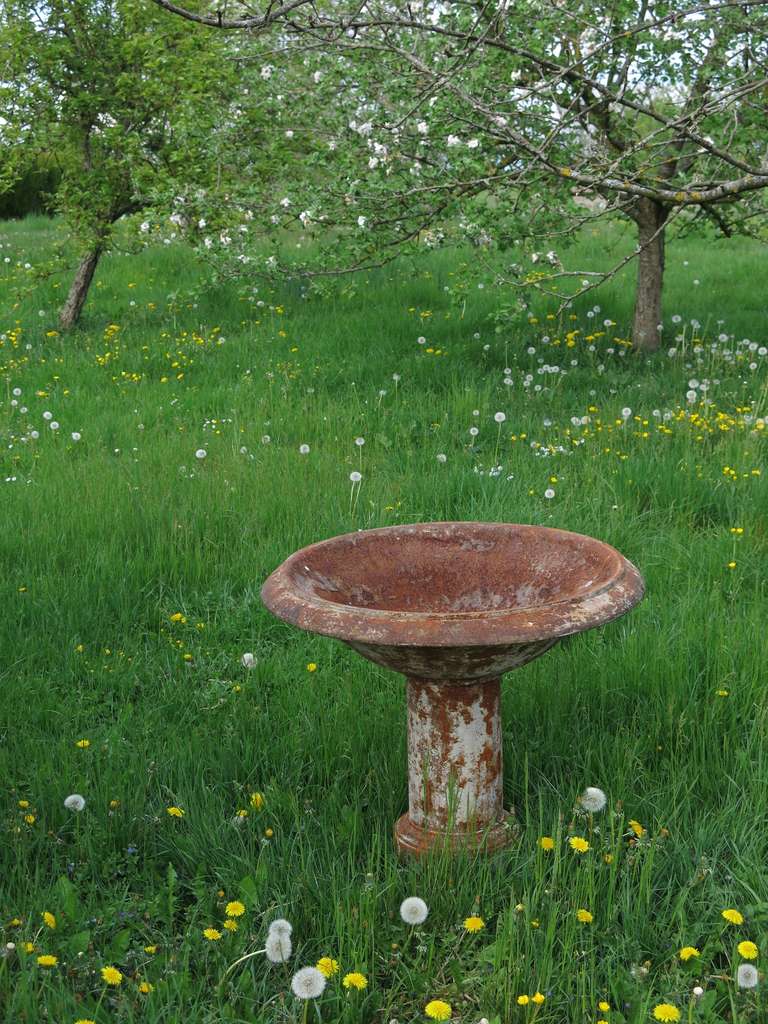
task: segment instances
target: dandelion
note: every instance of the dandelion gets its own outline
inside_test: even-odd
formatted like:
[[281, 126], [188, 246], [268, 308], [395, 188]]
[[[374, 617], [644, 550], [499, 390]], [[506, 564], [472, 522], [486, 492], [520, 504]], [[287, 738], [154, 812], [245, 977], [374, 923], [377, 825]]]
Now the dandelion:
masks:
[[285, 963], [290, 959], [292, 952], [292, 943], [289, 935], [276, 932], [270, 932], [267, 937], [265, 944], [265, 953], [268, 960], [272, 963]]
[[517, 1004], [521, 1006], [526, 1006], [530, 1001], [529, 995], [523, 994], [517, 997]]
[[329, 957], [323, 957], [316, 963], [316, 968], [323, 974], [325, 978], [330, 978], [336, 975], [339, 971], [339, 965], [337, 961]]
[[593, 922], [593, 916], [591, 912], [582, 908], [577, 910], [576, 915], [578, 922], [588, 924]]
[[598, 1003], [598, 1008], [601, 1012], [605, 1013], [609, 1012], [611, 1008], [609, 1003], [603, 1000]]
[[402, 919], [406, 924], [413, 925], [418, 925], [423, 923], [426, 919], [428, 915], [428, 908], [426, 903], [419, 897], [409, 897], [402, 902], [400, 908], [400, 914]]
[[301, 444], [299, 447], [299, 452], [304, 455], [309, 453], [311, 447], [307, 444]]
[[635, 820], [630, 820], [628, 823], [629, 827], [634, 834], [637, 838], [641, 838], [646, 831], [642, 824]]
[[[359, 447], [363, 446], [365, 443], [365, 439], [362, 437], [357, 437], [355, 440], [355, 444]], [[396, 374], [395, 377], [397, 376]]]
[[750, 960], [757, 959], [759, 951], [757, 945], [753, 942], [745, 940], [739, 943], [737, 947], [739, 954], [744, 958]]
[[543, 836], [538, 839], [538, 844], [543, 851], [548, 852], [554, 850], [554, 839], [549, 836]]
[[241, 664], [244, 668], [249, 669], [253, 668], [257, 664], [257, 660], [252, 652], [245, 652], [241, 658]]
[[218, 930], [212, 927], [207, 927], [209, 928], [204, 929], [202, 933], [205, 938], [209, 941], [219, 941], [222, 937], [222, 933]]
[[277, 935], [288, 938], [292, 933], [292, 925], [285, 919], [275, 919], [269, 926], [268, 930], [270, 935]]
[[75, 746], [81, 749], [87, 749], [90, 745], [90, 740], [85, 738], [76, 741]]
[[672, 1004], [666, 1003], [660, 1003], [655, 1006], [653, 1010], [653, 1015], [656, 1020], [662, 1022], [675, 1022], [679, 1021], [681, 1016], [680, 1011], [677, 1007]]
[[45, 910], [41, 915], [46, 926], [51, 930], [55, 930], [57, 926], [57, 922], [55, 916], [51, 913]]
[[83, 796], [79, 794], [72, 794], [64, 799], [64, 807], [68, 810], [80, 813], [85, 808], [86, 802]]
[[123, 974], [118, 969], [111, 965], [107, 965], [101, 969], [100, 973], [103, 980], [107, 985], [115, 986], [119, 986], [123, 979]]
[[474, 933], [480, 931], [485, 927], [485, 922], [480, 916], [470, 916], [464, 920], [464, 927], [467, 932]]
[[739, 925], [743, 924], [744, 919], [742, 914], [737, 910], [731, 908], [721, 911], [721, 916], [728, 922], [735, 925]]
[[300, 999], [315, 999], [322, 995], [327, 983], [324, 975], [316, 967], [305, 967], [295, 973], [291, 981], [291, 988], [295, 996]]
[[[257, 810], [261, 810], [263, 808], [265, 801], [263, 795], [259, 792], [254, 792], [250, 794], [249, 802], [251, 807]], [[290, 924], [289, 927], [287, 934], [290, 934]]]
[[756, 967], [751, 964], [740, 964], [737, 970], [737, 983], [740, 988], [745, 988], [750, 989], [756, 987], [759, 981], [759, 975]]
[[176, 806], [171, 806], [167, 808], [167, 812], [169, 816], [180, 819], [184, 816], [185, 812], [184, 810]]
[[143, 947], [145, 953], [150, 955], [154, 955], [157, 951], [158, 947], [155, 945], [148, 945]]
[[342, 985], [347, 989], [354, 988], [358, 990], [362, 990], [366, 988], [368, 984], [367, 978], [362, 973], [356, 972], [352, 972], [347, 974], [346, 974], [342, 980]]
[[207, 451], [201, 448], [195, 451], [195, 457], [200, 460], [205, 459], [207, 455]]
[[587, 787], [581, 795], [579, 799], [581, 804], [585, 810], [591, 813], [597, 813], [601, 811], [605, 808], [607, 801], [606, 793], [597, 787]]
[[37, 957], [37, 962], [39, 966], [49, 968], [56, 966], [58, 960], [57, 956], [44, 954]]
[[538, 990], [531, 998], [532, 1002], [537, 1005], [541, 1005], [545, 1000], [546, 997]]
[[362, 478], [362, 474], [358, 471], [353, 471], [349, 474], [349, 478], [352, 483], [359, 483]]
[[239, 901], [232, 901], [226, 904], [225, 912], [228, 917], [238, 917], [243, 915], [246, 909], [243, 903]]
[[682, 961], [686, 962], [689, 960], [700, 956], [700, 951], [696, 948], [691, 946], [687, 946], [680, 949], [678, 956]]
[[83, 436], [78, 432], [76, 431], [71, 433], [71, 438], [74, 442], [78, 442], [81, 440], [81, 436]]
[[237, 921], [229, 918], [224, 921], [223, 927], [227, 930], [231, 932], [237, 931], [239, 926]]
[[425, 1007], [425, 1015], [434, 1020], [443, 1021], [450, 1019], [452, 1012], [450, 1004], [441, 1000], [431, 1000]]
[[308, 672], [312, 673], [316, 671], [317, 671], [317, 663], [311, 662], [309, 664], [308, 662], [306, 667]]
[[699, 986], [695, 986], [692, 991], [692, 996], [697, 999], [701, 997], [704, 993], [703, 987]]
[[574, 836], [569, 839], [569, 845], [572, 850], [577, 853], [582, 854], [589, 850], [589, 842], [580, 836]]
[[151, 983], [144, 981], [139, 984], [139, 992], [142, 994], [149, 994], [153, 991], [154, 987]]
[[500, 411], [494, 414], [494, 420], [499, 424], [503, 423], [506, 419], [506, 414]]
[[555, 498], [555, 490], [549, 486], [544, 492], [544, 497], [549, 500]]

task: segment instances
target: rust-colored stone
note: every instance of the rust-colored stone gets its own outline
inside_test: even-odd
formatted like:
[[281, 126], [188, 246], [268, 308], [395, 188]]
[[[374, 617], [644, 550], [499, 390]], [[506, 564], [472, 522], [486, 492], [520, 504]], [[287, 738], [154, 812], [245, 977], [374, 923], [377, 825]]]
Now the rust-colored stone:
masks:
[[452, 847], [466, 842], [490, 851], [509, 840], [511, 832], [502, 804], [501, 728], [499, 707], [500, 675], [541, 655], [563, 637], [604, 624], [629, 610], [643, 597], [644, 585], [638, 570], [611, 546], [581, 534], [530, 525], [472, 522], [437, 522], [359, 531], [312, 544], [291, 555], [265, 582], [261, 596], [272, 613], [301, 628], [341, 639], [364, 657], [408, 676], [409, 754], [409, 812], [395, 826], [399, 850], [419, 853], [443, 839]]

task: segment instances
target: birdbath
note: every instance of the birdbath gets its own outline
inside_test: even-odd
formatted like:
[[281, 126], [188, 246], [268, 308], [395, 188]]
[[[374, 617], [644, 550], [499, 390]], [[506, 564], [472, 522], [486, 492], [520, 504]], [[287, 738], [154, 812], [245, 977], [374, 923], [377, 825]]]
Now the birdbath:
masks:
[[599, 626], [624, 614], [642, 598], [645, 586], [638, 570], [615, 549], [586, 535], [531, 525], [477, 522], [434, 522], [358, 531], [309, 545], [295, 552], [272, 573], [261, 590], [262, 601], [276, 616], [300, 628], [340, 639], [366, 658], [407, 677], [409, 809], [395, 824], [395, 838], [399, 852], [421, 854], [438, 844], [495, 850], [514, 839], [511, 816], [503, 808], [502, 735], [500, 708], [500, 675], [540, 656], [564, 637]]

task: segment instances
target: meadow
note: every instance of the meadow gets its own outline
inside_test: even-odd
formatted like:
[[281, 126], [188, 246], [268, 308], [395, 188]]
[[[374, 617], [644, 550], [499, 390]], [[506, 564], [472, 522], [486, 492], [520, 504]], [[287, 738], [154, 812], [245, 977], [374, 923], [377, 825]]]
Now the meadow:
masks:
[[[449, 1018], [462, 1024], [638, 1024], [653, 1021], [767, 1022], [763, 960], [768, 951], [768, 706], [766, 702], [768, 319], [757, 244], [692, 236], [669, 245], [662, 349], [642, 357], [627, 343], [632, 278], [624, 274], [559, 317], [541, 301], [524, 320], [498, 316], [507, 296], [466, 282], [470, 253], [438, 253], [338, 282], [324, 298], [306, 298], [296, 282], [274, 290], [248, 282], [212, 289], [181, 245], [108, 256], [99, 268], [80, 329], [62, 337], [54, 320], [67, 280], [35, 277], [59, 229], [54, 221], [0, 223], [0, 676], [0, 1009], [8, 1022], [363, 1022], [397, 1024]], [[618, 547], [644, 574], [647, 596], [629, 616], [568, 641], [503, 680], [505, 797], [520, 822], [520, 840], [497, 856], [397, 861], [392, 825], [407, 806], [404, 682], [331, 640], [296, 630], [270, 616], [258, 598], [263, 579], [291, 552], [312, 541], [361, 528], [450, 518], [535, 523], [590, 534]], [[290, 991], [294, 971], [320, 962], [329, 980], [317, 1001], [299, 1001]], [[262, 951], [275, 918], [292, 923], [290, 960], [273, 965]], [[609, 229], [579, 241], [578, 255], [598, 261], [618, 240]], [[427, 920], [409, 926], [398, 910], [408, 896], [427, 902]], [[577, 799], [588, 785], [606, 791], [607, 808], [589, 815]], [[63, 805], [75, 793], [86, 800], [81, 811]]]

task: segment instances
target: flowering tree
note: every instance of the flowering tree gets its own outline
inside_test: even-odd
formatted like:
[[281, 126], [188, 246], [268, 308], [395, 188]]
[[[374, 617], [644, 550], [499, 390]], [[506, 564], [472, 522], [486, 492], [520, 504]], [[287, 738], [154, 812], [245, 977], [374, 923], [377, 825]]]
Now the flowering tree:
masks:
[[69, 293], [60, 315], [60, 325], [67, 329], [78, 320], [100, 257], [111, 245], [115, 224], [126, 215], [140, 211], [181, 175], [188, 179], [211, 167], [201, 156], [232, 78], [229, 64], [217, 69], [218, 40], [205, 39], [184, 24], [137, 0], [48, 0], [44, 5], [31, 0], [0, 0], [0, 106], [4, 117], [0, 132], [7, 156], [0, 186], [42, 159], [54, 162], [62, 171], [53, 206], [63, 216], [82, 253]]
[[[499, 281], [538, 288], [566, 303], [637, 257], [637, 287], [633, 339], [638, 348], [655, 349], [660, 341], [665, 234], [670, 224], [705, 221], [723, 234], [764, 232], [768, 174], [768, 0], [668, 3], [664, 0], [500, 0], [475, 3], [382, 0], [270, 3], [262, 13], [242, 4], [238, 17], [183, 8], [168, 0], [154, 0], [161, 7], [209, 27], [252, 30], [251, 58], [273, 86], [274, 133], [269, 146], [282, 167], [301, 165], [302, 177], [286, 173], [284, 194], [244, 199], [264, 229], [321, 228], [310, 258], [290, 262], [308, 274], [375, 265], [408, 247], [468, 236], [481, 248], [513, 253], [493, 263]], [[637, 231], [637, 248], [608, 271], [564, 268], [556, 248], [588, 221], [608, 217], [628, 218]], [[257, 259], [229, 240], [223, 261]], [[277, 251], [269, 257], [271, 267], [279, 266]]]

